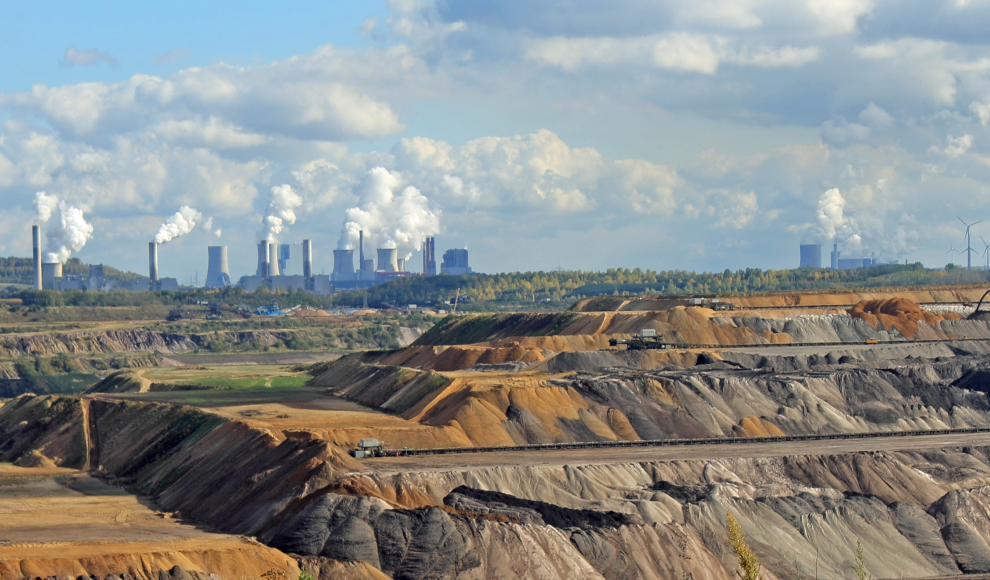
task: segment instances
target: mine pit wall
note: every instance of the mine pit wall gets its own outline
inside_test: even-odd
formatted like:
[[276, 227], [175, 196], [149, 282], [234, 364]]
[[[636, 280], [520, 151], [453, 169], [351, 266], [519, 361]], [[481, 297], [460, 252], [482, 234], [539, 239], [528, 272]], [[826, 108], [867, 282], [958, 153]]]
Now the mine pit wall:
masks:
[[961, 320], [954, 312], [934, 313], [918, 310], [898, 315], [861, 313], [854, 317], [847, 313], [790, 315], [781, 317], [733, 314], [697, 307], [680, 307], [673, 310], [635, 313], [478, 315], [446, 319], [424, 335], [409, 348], [394, 352], [382, 363], [445, 371], [465, 369], [476, 363], [498, 363], [510, 361], [537, 362], [546, 359], [550, 353], [606, 349], [610, 337], [629, 337], [650, 328], [670, 342], [697, 345], [728, 346], [805, 343], [861, 343], [865, 341], [944, 340], [955, 338], [990, 338], [990, 322], [974, 320]]
[[606, 351], [560, 353], [536, 368], [554, 376], [535, 374], [440, 373], [376, 364], [374, 355], [353, 355], [320, 367], [311, 384], [326, 386], [336, 394], [442, 431], [431, 444], [402, 439], [402, 433], [381, 433], [394, 446], [498, 446], [595, 441], [616, 441], [954, 429], [990, 427], [990, 401], [988, 397], [990, 343], [979, 341], [954, 341], [935, 343], [899, 343], [839, 348], [824, 354], [771, 354], [762, 350], [682, 353], [677, 365], [662, 351]]
[[[776, 578], [812, 577], [817, 563], [821, 577], [850, 577], [857, 541], [861, 538], [869, 571], [877, 577], [936, 576], [990, 570], [990, 491], [986, 449], [954, 450], [918, 453], [862, 453], [827, 456], [797, 456], [769, 459], [734, 459], [555, 467], [508, 467], [446, 471], [353, 474], [344, 478], [259, 538], [282, 551], [369, 562], [394, 577], [421, 577], [426, 573], [448, 578], [528, 577], [538, 568], [549, 578], [676, 578], [686, 567], [698, 578], [734, 578], [735, 558], [726, 545], [725, 513], [731, 511], [743, 526], [753, 547]], [[495, 490], [508, 496], [478, 492]]]

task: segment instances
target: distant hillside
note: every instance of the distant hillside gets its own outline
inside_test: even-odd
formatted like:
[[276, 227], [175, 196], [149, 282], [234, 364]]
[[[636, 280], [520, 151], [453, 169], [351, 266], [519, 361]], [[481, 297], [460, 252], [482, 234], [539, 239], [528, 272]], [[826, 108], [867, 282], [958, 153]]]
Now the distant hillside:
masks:
[[[33, 266], [31, 258], [8, 257], [0, 259], [0, 284], [31, 284], [33, 280]], [[70, 258], [63, 266], [63, 273], [88, 277], [89, 273], [88, 264], [84, 264], [77, 258]], [[109, 266], [104, 266], [104, 277], [113, 282], [120, 282], [142, 277], [137, 274], [116, 269]]]

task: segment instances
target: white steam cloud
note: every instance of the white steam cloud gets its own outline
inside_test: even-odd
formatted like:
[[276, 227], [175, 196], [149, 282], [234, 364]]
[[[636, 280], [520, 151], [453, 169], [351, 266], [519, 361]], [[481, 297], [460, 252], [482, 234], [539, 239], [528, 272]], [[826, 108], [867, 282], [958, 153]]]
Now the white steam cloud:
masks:
[[269, 197], [269, 203], [262, 221], [263, 228], [261, 234], [262, 239], [274, 241], [276, 235], [280, 234], [284, 226], [294, 224], [296, 220], [295, 210], [303, 204], [302, 198], [288, 185], [272, 187]]
[[[154, 238], [155, 243], [162, 244], [168, 242], [176, 238], [189, 233], [198, 227], [205, 231], [210, 232], [212, 228], [213, 218], [211, 217], [204, 220], [203, 214], [193, 208], [184, 205], [174, 214], [168, 218], [160, 227]], [[219, 228], [213, 233], [219, 238], [221, 232]]]
[[92, 225], [85, 221], [82, 209], [60, 202], [58, 206], [60, 220], [54, 223], [47, 233], [48, 249], [44, 255], [44, 262], [58, 262], [63, 263], [71, 257], [72, 253], [80, 251], [92, 236], [94, 229]]
[[429, 200], [414, 186], [406, 186], [399, 195], [394, 194], [401, 186], [401, 176], [379, 166], [369, 171], [355, 190], [359, 198], [359, 206], [347, 209], [338, 249], [354, 249], [358, 246], [359, 231], [365, 231], [366, 248], [397, 248], [398, 257], [408, 260], [414, 251], [420, 248], [426, 237], [434, 236], [440, 232], [440, 212], [429, 208]]
[[58, 206], [58, 197], [53, 194], [50, 195], [43, 191], [40, 191], [35, 194], [35, 198], [33, 202], [36, 212], [36, 220], [38, 224], [47, 223]]
[[883, 220], [873, 215], [850, 216], [846, 210], [847, 202], [838, 188], [828, 189], [819, 199], [815, 222], [810, 229], [804, 243], [822, 244], [833, 243], [839, 244], [843, 257], [870, 257], [873, 253], [880, 260], [896, 260], [916, 250], [922, 237], [916, 230], [913, 218], [904, 215], [891, 237], [886, 234]]

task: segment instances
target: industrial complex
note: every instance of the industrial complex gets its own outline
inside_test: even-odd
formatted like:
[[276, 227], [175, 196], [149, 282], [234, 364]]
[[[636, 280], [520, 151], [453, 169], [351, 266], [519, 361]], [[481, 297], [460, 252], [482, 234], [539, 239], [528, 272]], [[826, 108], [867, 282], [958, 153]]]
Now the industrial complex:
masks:
[[[830, 262], [828, 268], [835, 270], [846, 270], [866, 267], [868, 268], [878, 264], [876, 258], [843, 258], [838, 248], [838, 244], [833, 244], [833, 249], [830, 253]], [[800, 267], [822, 268], [822, 244], [802, 244], [800, 247]]]
[[[407, 271], [405, 260], [398, 257], [398, 250], [394, 248], [377, 248], [377, 259], [365, 257], [364, 231], [360, 235], [357, 270], [354, 263], [354, 249], [333, 249], [334, 262], [332, 275], [315, 274], [313, 270], [313, 240], [302, 240], [302, 275], [285, 275], [291, 255], [291, 245], [262, 240], [257, 245], [258, 264], [254, 274], [240, 277], [236, 285], [250, 291], [264, 288], [270, 290], [300, 290], [325, 296], [339, 291], [365, 288], [404, 276], [437, 275], [437, 266], [435, 256], [435, 238], [427, 238], [422, 245], [423, 267], [421, 272]], [[72, 290], [116, 291], [180, 290], [177, 278], [159, 276], [158, 256], [159, 243], [149, 241], [149, 267], [148, 276], [129, 281], [121, 286], [113, 286], [103, 278], [103, 265], [90, 265], [88, 278], [63, 273], [63, 264], [59, 262], [42, 262], [40, 225], [33, 225], [33, 286], [37, 289], [61, 291]], [[208, 246], [208, 265], [205, 286], [208, 290], [233, 286], [227, 262], [228, 246]], [[439, 273], [445, 275], [471, 274], [467, 249], [452, 249], [444, 253]]]

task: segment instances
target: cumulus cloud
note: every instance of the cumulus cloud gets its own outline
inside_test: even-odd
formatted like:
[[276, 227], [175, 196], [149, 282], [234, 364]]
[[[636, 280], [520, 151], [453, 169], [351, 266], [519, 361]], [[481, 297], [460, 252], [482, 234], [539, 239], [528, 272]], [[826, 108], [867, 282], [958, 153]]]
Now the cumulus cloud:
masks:
[[114, 67], [120, 66], [118, 62], [114, 57], [107, 53], [101, 52], [95, 49], [83, 50], [77, 50], [74, 45], [65, 50], [64, 58], [58, 62], [61, 67], [84, 66], [88, 66], [102, 62]]
[[[188, 132], [181, 123], [202, 118], [216, 119], [215, 124], [235, 126], [248, 133], [279, 134], [301, 139], [328, 140], [381, 137], [401, 131], [403, 126], [387, 103], [370, 97], [340, 79], [345, 74], [365, 74], [343, 70], [342, 55], [332, 47], [324, 47], [313, 54], [263, 66], [235, 67], [221, 63], [202, 68], [184, 69], [167, 78], [139, 74], [118, 83], [82, 83], [57, 87], [36, 85], [29, 91], [4, 96], [3, 103], [44, 117], [60, 132], [74, 138], [97, 137], [109, 133], [139, 130], [162, 118], [180, 122], [173, 130], [181, 136]], [[400, 49], [381, 54], [382, 61], [395, 60], [392, 71], [409, 69], [416, 62]]]
[[946, 144], [944, 148], [940, 148], [936, 146], [932, 146], [928, 151], [932, 154], [943, 155], [949, 158], [958, 158], [964, 155], [973, 146], [973, 135], [966, 134], [960, 137], [955, 137], [948, 135], [946, 139]]
[[806, 0], [806, 6], [809, 11], [819, 22], [821, 32], [828, 35], [837, 34], [846, 34], [852, 32], [856, 29], [858, 19], [872, 10], [874, 6], [874, 0]]

